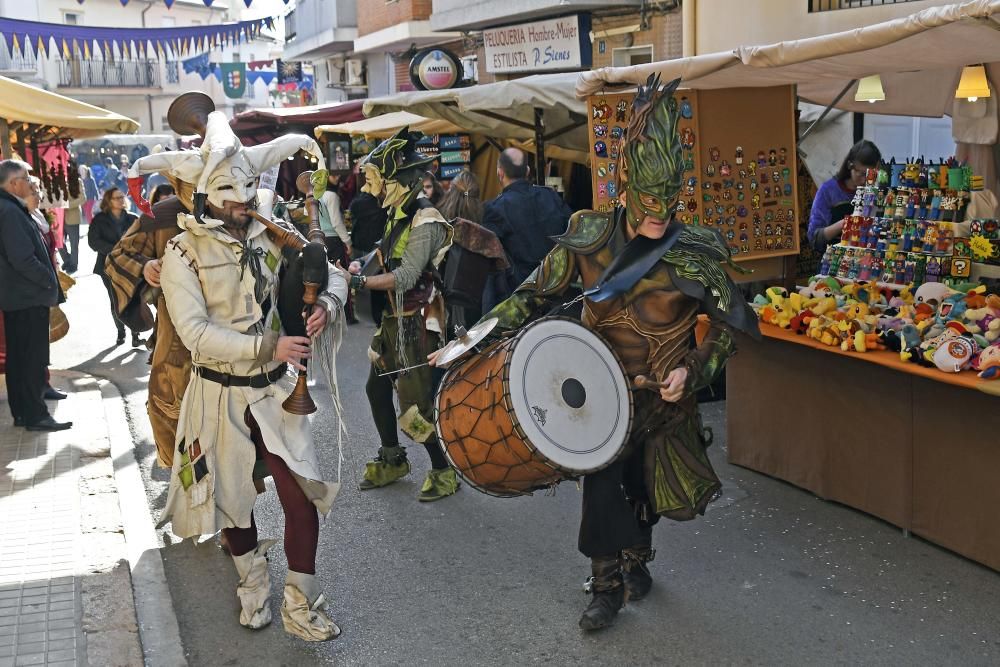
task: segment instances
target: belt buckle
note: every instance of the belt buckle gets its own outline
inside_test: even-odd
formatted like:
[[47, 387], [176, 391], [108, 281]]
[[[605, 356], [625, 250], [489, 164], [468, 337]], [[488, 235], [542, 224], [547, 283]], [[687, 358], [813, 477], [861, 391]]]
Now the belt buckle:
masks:
[[220, 373], [221, 376], [219, 384], [227, 388], [231, 386], [231, 381], [232, 375], [228, 373]]

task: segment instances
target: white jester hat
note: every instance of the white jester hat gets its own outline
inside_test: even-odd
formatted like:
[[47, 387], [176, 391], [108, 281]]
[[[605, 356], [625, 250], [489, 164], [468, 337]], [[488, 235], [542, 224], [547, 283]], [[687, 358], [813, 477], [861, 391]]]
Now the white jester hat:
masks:
[[[201, 147], [197, 149], [161, 152], [143, 157], [133, 164], [128, 172], [130, 193], [144, 211], [151, 215], [148, 203], [138, 196], [143, 174], [160, 172], [195, 186], [193, 198], [195, 218], [200, 221], [207, 201], [221, 209], [226, 201], [244, 203], [250, 202], [256, 197], [258, 177], [265, 171], [302, 150], [316, 158], [320, 170], [325, 171], [325, 161], [319, 146], [315, 140], [305, 135], [289, 134], [259, 145], [244, 147], [233, 131], [225, 115], [220, 111], [211, 110], [205, 115], [203, 123], [196, 121], [176, 127], [171, 123], [175, 130], [194, 129], [204, 137]], [[191, 94], [185, 94], [176, 100], [170, 111], [180, 102]]]

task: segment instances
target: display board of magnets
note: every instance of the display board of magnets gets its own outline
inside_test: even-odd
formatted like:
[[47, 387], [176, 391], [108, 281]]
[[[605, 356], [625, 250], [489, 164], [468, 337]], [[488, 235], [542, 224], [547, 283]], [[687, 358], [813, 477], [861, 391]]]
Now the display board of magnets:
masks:
[[[616, 178], [621, 150], [627, 134], [627, 129], [631, 114], [631, 107], [635, 94], [631, 93], [598, 94], [588, 98], [588, 118], [594, 210], [612, 211], [618, 196]], [[675, 91], [681, 115], [678, 128], [682, 138], [686, 190], [694, 191], [698, 170], [697, 143], [698, 130], [695, 109], [697, 95], [696, 91]], [[692, 223], [692, 218], [681, 213], [681, 220]]]
[[[774, 87], [707, 90], [679, 90], [675, 92], [681, 116], [678, 126], [685, 170], [677, 215], [685, 223], [714, 227], [723, 235], [738, 260], [798, 254], [799, 250], [795, 100], [792, 86]], [[634, 93], [597, 94], [588, 99], [590, 145], [595, 210], [611, 211], [616, 200], [615, 174], [628, 123]]]

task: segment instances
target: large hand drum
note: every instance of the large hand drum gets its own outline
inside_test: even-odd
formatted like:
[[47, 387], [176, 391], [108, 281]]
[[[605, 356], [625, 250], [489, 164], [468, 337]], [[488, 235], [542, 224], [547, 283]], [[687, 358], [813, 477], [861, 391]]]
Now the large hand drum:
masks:
[[505, 496], [521, 495], [604, 468], [618, 457], [629, 437], [632, 415], [632, 397], [624, 370], [613, 350], [597, 335], [572, 319], [544, 318], [523, 329], [516, 337], [498, 343], [450, 370], [441, 383], [436, 399], [438, 434], [450, 462], [470, 485], [490, 495]]

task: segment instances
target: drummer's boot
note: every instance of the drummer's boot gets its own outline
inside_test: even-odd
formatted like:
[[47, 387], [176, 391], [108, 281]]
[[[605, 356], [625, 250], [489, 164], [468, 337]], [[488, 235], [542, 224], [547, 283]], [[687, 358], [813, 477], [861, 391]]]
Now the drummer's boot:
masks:
[[241, 604], [240, 624], [251, 629], [260, 629], [270, 624], [272, 619], [269, 601], [271, 585], [266, 554], [269, 548], [275, 544], [277, 540], [260, 540], [254, 550], [242, 555], [232, 557], [240, 578], [237, 594]]
[[289, 570], [285, 584], [281, 612], [284, 628], [289, 633], [307, 641], [324, 641], [337, 638], [342, 632], [338, 625], [329, 617], [327, 605], [324, 596], [320, 591], [315, 575], [302, 573]]
[[591, 631], [601, 629], [612, 625], [617, 614], [624, 604], [625, 591], [618, 557], [605, 557], [603, 558], [592, 558], [592, 576], [585, 587], [594, 596], [579, 621], [579, 626], [584, 630]]
[[362, 491], [386, 486], [407, 475], [410, 471], [410, 466], [404, 448], [400, 446], [380, 447], [378, 454], [373, 461], [366, 463], [362, 481], [360, 482], [359, 487]]
[[430, 502], [435, 501], [456, 493], [460, 485], [455, 470], [449, 467], [442, 469], [431, 469], [428, 473], [418, 496], [418, 500], [422, 502]]
[[627, 601], [637, 601], [643, 599], [650, 591], [653, 581], [647, 563], [653, 560], [655, 556], [655, 551], [648, 542], [621, 551], [621, 564]]

